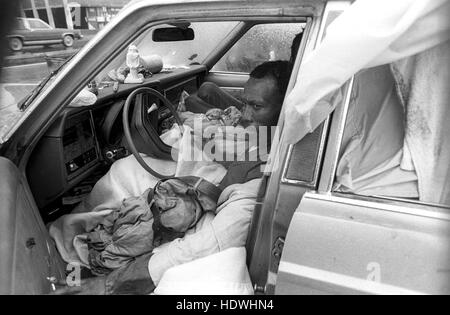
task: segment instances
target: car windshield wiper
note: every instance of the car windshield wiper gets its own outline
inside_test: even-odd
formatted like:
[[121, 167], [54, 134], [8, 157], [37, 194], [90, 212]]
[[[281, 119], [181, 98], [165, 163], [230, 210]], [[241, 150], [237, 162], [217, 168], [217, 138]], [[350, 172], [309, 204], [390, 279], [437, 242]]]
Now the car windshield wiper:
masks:
[[17, 105], [18, 109], [21, 111], [25, 111], [38, 94], [40, 93], [43, 88], [64, 66], [65, 65], [76, 55], [74, 54], [64, 61], [58, 68], [54, 70], [35, 87], [30, 94], [20, 101]]

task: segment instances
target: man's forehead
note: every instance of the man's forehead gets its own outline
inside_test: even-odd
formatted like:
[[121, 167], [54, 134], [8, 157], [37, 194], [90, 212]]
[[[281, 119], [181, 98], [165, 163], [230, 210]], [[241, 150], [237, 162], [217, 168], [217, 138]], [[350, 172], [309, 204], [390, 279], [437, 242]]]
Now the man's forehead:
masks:
[[270, 77], [267, 77], [259, 79], [254, 78], [250, 78], [245, 87], [245, 95], [248, 102], [262, 103], [266, 102], [275, 96], [277, 92], [277, 85], [275, 79]]

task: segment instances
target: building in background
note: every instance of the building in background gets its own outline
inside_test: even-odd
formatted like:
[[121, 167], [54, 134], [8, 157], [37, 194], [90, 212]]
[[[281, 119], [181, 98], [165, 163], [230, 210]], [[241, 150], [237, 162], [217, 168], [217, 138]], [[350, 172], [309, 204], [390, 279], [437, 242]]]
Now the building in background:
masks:
[[78, 0], [74, 1], [66, 0], [22, 0], [22, 16], [32, 18], [39, 18], [45, 21], [55, 28], [68, 28], [98, 30], [108, 23], [130, 0]]

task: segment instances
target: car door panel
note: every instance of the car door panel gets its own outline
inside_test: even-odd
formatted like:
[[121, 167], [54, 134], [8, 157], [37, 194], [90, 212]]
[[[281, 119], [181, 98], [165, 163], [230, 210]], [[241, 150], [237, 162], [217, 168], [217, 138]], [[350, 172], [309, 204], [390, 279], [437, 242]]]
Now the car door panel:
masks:
[[367, 201], [357, 201], [344, 197], [306, 193], [295, 213], [289, 229], [280, 265], [276, 288], [276, 294], [441, 294], [450, 292], [450, 250], [448, 246], [450, 239], [450, 216], [445, 213], [410, 208], [400, 205]]
[[49, 293], [51, 285], [47, 278], [51, 276], [61, 280], [64, 274], [63, 266], [60, 259], [43, 223], [26, 181], [13, 163], [4, 158], [0, 158], [0, 201], [0, 255], [2, 259], [0, 265], [0, 294], [36, 294]]

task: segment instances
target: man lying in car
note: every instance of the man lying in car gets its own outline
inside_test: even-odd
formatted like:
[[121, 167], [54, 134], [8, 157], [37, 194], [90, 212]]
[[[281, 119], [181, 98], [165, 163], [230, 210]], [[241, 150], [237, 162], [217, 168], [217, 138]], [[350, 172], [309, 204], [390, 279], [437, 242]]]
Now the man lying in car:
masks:
[[[215, 215], [210, 213], [204, 216], [197, 225], [183, 237], [168, 244], [163, 249], [135, 258], [125, 266], [115, 270], [107, 275], [83, 280], [79, 287], [64, 287], [56, 292], [63, 294], [147, 294], [152, 292], [165, 271], [176, 265], [184, 263], [234, 247], [241, 247], [245, 245], [248, 229], [261, 175], [261, 164], [247, 161], [236, 161], [229, 163], [222, 163], [219, 168], [212, 165], [216, 163], [207, 164], [204, 168], [194, 169], [192, 175], [205, 178], [212, 183], [225, 188], [218, 201], [218, 207]], [[277, 61], [263, 64], [254, 70], [245, 86], [242, 111], [247, 121], [256, 126], [276, 126], [291, 73], [291, 64], [286, 61]], [[124, 198], [139, 196], [147, 189], [154, 186], [158, 180], [142, 169], [133, 156], [114, 163], [109, 172], [97, 184], [86, 201], [75, 212], [98, 211], [117, 208]], [[174, 163], [164, 161], [161, 168], [167, 172], [176, 169]], [[146, 157], [146, 161], [154, 166], [162, 162]], [[58, 247], [64, 259], [64, 245], [56, 239]], [[233, 184], [241, 184], [238, 189], [233, 189]], [[50, 233], [55, 236], [55, 231], [51, 228]], [[58, 222], [51, 227], [57, 226]]]

